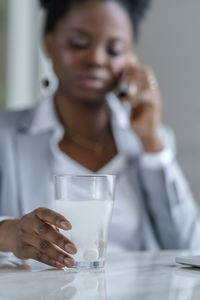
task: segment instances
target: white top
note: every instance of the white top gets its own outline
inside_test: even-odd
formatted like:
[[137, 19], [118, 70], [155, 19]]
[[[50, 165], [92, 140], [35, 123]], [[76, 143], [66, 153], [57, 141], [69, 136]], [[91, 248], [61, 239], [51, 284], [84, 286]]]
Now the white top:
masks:
[[[138, 200], [132, 184], [131, 184], [128, 171], [128, 158], [123, 154], [118, 154], [108, 163], [95, 173], [75, 161], [59, 149], [58, 144], [64, 134], [64, 130], [58, 119], [54, 108], [53, 97], [50, 99], [42, 101], [38, 108], [36, 117], [33, 121], [30, 130], [34, 134], [48, 130], [49, 128], [53, 128], [53, 134], [50, 143], [50, 148], [51, 146], [53, 168], [54, 174], [113, 174], [117, 175], [117, 181], [114, 207], [108, 243], [108, 253], [117, 253], [126, 251], [137, 250], [138, 248], [138, 241], [135, 240], [139, 237], [139, 221], [140, 217]], [[161, 164], [160, 156], [163, 155], [163, 151], [158, 154], [143, 154], [142, 156], [141, 163], [143, 167], [153, 168]]]

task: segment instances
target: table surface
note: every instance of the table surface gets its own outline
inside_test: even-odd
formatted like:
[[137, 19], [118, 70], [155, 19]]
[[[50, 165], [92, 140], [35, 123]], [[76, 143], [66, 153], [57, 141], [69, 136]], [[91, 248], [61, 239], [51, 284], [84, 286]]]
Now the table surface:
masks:
[[175, 256], [192, 254], [185, 251], [161, 251], [155, 253], [147, 252], [126, 253], [122, 255], [115, 255], [108, 257], [104, 271], [99, 272], [83, 271], [76, 273], [69, 273], [62, 270], [53, 269], [32, 263], [32, 270], [25, 270], [17, 269], [14, 264], [3, 267], [0, 259], [1, 268], [0, 269], [0, 300], [16, 299], [37, 300], [35, 299], [49, 300], [54, 299], [59, 300], [63, 299], [84, 300], [116, 300], [120, 299], [131, 300], [200, 300], [200, 269], [178, 265], [175, 262]]

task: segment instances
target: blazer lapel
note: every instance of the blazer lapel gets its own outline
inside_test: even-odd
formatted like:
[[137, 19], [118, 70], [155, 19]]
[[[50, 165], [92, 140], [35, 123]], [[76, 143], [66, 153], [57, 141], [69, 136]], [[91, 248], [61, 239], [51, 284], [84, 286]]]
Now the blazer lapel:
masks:
[[134, 158], [139, 156], [144, 150], [141, 142], [138, 136], [133, 130], [131, 127], [130, 120], [130, 108], [121, 104], [119, 99], [116, 97], [114, 93], [109, 93], [107, 96], [107, 100], [112, 113], [111, 114], [111, 124], [116, 144], [117, 147], [119, 152], [124, 154], [128, 157], [130, 157]]
[[39, 207], [43, 206], [47, 207], [52, 208], [54, 195], [53, 192], [53, 178], [51, 161], [50, 140], [51, 131], [42, 134], [32, 135], [29, 133], [27, 129], [31, 119], [31, 115], [26, 115], [21, 123], [18, 131], [16, 148], [17, 150], [17, 156], [19, 175], [19, 195], [22, 205], [22, 212], [23, 214], [31, 211]]

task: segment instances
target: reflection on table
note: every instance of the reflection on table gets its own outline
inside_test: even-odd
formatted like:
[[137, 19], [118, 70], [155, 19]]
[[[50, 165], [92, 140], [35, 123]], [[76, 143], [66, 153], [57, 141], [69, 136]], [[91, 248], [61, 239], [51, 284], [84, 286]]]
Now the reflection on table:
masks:
[[61, 270], [51, 269], [41, 264], [33, 262], [29, 262], [30, 266], [24, 265], [14, 260], [10, 260], [0, 259], [0, 299], [30, 299], [28, 300], [36, 299], [49, 300], [54, 299], [59, 300], [64, 299], [85, 300], [119, 300], [117, 299], [135, 300], [196, 300], [200, 298], [200, 269], [179, 266], [175, 262], [175, 256], [191, 254], [185, 251], [163, 251], [155, 253], [146, 252], [134, 253], [129, 253], [108, 257], [105, 269], [104, 271], [83, 271], [75, 273], [69, 273]]

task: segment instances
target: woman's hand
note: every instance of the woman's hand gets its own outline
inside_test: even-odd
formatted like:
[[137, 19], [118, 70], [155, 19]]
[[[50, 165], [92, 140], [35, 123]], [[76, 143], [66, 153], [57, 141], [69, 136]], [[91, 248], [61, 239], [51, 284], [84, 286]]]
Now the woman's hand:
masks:
[[158, 130], [161, 120], [161, 97], [157, 81], [154, 73], [150, 67], [145, 66], [141, 65], [136, 60], [134, 56], [128, 61], [127, 67], [122, 75], [121, 79], [120, 86], [125, 86], [127, 90], [127, 94], [122, 94], [121, 101], [128, 101], [131, 105], [131, 125], [133, 129], [139, 136], [146, 152], [158, 152], [163, 149], [163, 145], [161, 140], [159, 136]]
[[70, 223], [61, 215], [51, 210], [44, 208], [38, 208], [32, 212], [23, 216], [21, 219], [6, 221], [10, 223], [5, 222], [4, 226], [7, 226], [8, 232], [8, 236], [10, 236], [11, 240], [8, 251], [12, 251], [18, 258], [23, 259], [33, 259], [54, 267], [61, 268], [65, 266], [70, 267], [74, 266], [74, 259], [68, 254], [75, 254], [77, 251], [75, 245], [69, 240], [61, 234], [60, 235], [58, 227], [65, 230], [69, 230], [72, 228]]

